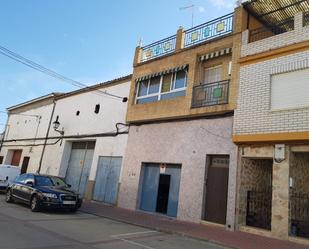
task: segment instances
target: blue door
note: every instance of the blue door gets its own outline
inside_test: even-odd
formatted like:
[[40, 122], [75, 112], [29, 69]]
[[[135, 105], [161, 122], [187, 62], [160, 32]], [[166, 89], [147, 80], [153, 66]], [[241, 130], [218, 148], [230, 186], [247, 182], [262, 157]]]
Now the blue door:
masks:
[[[181, 165], [172, 165], [170, 164], [166, 165], [165, 171], [160, 174], [160, 164], [156, 164], [146, 163], [142, 168], [141, 176], [143, 177], [141, 187], [140, 209], [145, 211], [152, 212], [156, 212], [163, 213], [169, 216], [173, 217], [177, 217], [178, 203], [181, 172]], [[167, 202], [167, 208], [165, 207]]]
[[67, 183], [71, 185], [71, 188], [77, 192], [82, 196], [84, 196], [92, 163], [93, 156], [94, 152], [95, 142], [72, 142], [72, 148], [70, 158], [67, 170], [65, 179]]
[[156, 212], [157, 199], [158, 189], [159, 183], [160, 169], [157, 164], [147, 164], [147, 166], [145, 165], [142, 169], [143, 180], [142, 185], [141, 201], [140, 205], [140, 209], [146, 211], [152, 212]]
[[117, 200], [119, 180], [120, 176], [122, 160], [122, 157], [99, 157], [99, 159], [94, 190], [93, 199], [99, 201], [111, 204], [116, 204]]
[[177, 217], [178, 204], [179, 194], [180, 179], [181, 173], [180, 167], [167, 167], [165, 173], [165, 174], [170, 175], [171, 175], [170, 187], [169, 192], [168, 206], [167, 213], [168, 216]]

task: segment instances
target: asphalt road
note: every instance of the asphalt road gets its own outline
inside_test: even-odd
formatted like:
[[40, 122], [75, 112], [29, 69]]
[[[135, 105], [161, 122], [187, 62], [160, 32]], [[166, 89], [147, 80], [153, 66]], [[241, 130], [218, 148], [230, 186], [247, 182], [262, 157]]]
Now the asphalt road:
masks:
[[73, 214], [65, 212], [54, 212], [32, 213], [27, 206], [20, 204], [8, 204], [4, 201], [5, 196], [0, 194], [0, 249], [143, 249], [188, 249], [227, 249], [223, 247], [202, 241], [176, 235], [158, 232], [140, 227], [111, 220], [80, 212]]

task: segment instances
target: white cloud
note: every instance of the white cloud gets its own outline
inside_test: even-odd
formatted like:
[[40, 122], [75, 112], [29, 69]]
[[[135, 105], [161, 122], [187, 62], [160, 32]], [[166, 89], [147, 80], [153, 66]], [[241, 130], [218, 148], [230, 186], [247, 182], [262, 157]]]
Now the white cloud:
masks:
[[220, 8], [233, 8], [235, 5], [235, 0], [209, 0], [212, 5]]
[[205, 8], [201, 6], [198, 6], [198, 9], [200, 13], [205, 12]]

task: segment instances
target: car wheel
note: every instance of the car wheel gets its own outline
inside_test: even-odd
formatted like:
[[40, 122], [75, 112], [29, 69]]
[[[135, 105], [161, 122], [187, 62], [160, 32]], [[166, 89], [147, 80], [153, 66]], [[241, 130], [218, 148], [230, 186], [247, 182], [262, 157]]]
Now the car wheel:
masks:
[[36, 212], [40, 211], [40, 206], [39, 201], [36, 195], [35, 195], [31, 198], [30, 207], [32, 212]]
[[11, 203], [15, 200], [13, 200], [12, 191], [9, 189], [6, 194], [6, 201], [7, 203]]
[[78, 208], [72, 208], [71, 207], [70, 212], [74, 213], [77, 212]]

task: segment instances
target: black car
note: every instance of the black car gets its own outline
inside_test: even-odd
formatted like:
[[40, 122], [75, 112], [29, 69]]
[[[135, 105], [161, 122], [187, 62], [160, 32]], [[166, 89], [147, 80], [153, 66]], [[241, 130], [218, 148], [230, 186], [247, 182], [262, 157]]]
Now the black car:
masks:
[[23, 174], [16, 178], [16, 179], [12, 184], [8, 186], [6, 194], [6, 201], [8, 202], [19, 201], [30, 205], [32, 211], [37, 212], [44, 208], [61, 209], [67, 209], [74, 212], [81, 207], [82, 201], [78, 194], [70, 189], [70, 185], [66, 184], [63, 179], [55, 176], [35, 174], [28, 174]]

